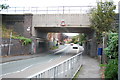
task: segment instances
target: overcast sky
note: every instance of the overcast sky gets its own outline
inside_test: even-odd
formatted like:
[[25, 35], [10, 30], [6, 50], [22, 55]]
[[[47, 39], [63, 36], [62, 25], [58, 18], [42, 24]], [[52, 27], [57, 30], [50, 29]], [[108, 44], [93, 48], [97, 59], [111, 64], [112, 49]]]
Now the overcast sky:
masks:
[[[85, 6], [92, 5], [96, 5], [96, 2], [99, 0], [0, 0], [1, 3], [5, 3], [11, 6], [17, 6], [15, 7], [19, 6], [20, 8], [20, 6], [24, 7], [28, 7], [35, 6], [40, 7], [55, 6], [80, 6], [87, 5]], [[114, 2], [117, 6], [119, 0], [114, 0]], [[113, 0], [108, 0], [111, 1]], [[105, 0], [101, 0], [103, 1]]]

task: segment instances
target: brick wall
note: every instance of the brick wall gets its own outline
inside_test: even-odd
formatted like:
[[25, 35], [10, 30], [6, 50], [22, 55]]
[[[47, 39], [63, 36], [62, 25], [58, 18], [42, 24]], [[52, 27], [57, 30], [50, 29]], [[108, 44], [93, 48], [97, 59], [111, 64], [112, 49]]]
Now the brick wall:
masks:
[[[2, 39], [1, 50], [2, 53], [1, 56], [9, 55], [16, 55], [29, 54], [31, 53], [31, 44], [25, 45], [26, 46], [22, 45], [23, 44], [19, 41], [21, 40], [13, 39], [11, 40], [11, 44], [10, 44], [9, 43], [9, 39]], [[10, 50], [10, 54], [8, 54], [9, 52], [9, 45], [10, 45]]]

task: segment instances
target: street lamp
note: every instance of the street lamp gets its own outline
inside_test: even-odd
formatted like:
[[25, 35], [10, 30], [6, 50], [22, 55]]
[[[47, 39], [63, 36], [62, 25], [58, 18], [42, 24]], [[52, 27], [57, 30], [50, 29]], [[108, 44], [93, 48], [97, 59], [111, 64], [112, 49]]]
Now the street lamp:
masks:
[[101, 59], [102, 62], [100, 63], [104, 63], [104, 59], [105, 61], [104, 56], [104, 50], [105, 38], [106, 32], [104, 32], [102, 33], [103, 37], [103, 53], [101, 57], [102, 61]]

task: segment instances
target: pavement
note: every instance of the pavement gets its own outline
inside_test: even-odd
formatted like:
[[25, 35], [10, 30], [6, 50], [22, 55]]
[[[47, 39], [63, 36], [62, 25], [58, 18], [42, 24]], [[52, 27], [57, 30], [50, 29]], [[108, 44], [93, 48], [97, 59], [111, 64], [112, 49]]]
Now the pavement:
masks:
[[14, 61], [26, 59], [37, 57], [42, 56], [46, 56], [46, 55], [54, 53], [62, 49], [63, 48], [65, 47], [61, 47], [64, 45], [60, 45], [58, 49], [47, 51], [42, 53], [36, 54], [30, 54], [26, 55], [12, 56], [0, 57], [0, 63], [2, 63]]
[[79, 71], [78, 78], [99, 78], [97, 79], [101, 78], [101, 73], [99, 63], [97, 59], [89, 57], [90, 56], [83, 56], [82, 60], [83, 58], [82, 62], [83, 60], [83, 64], [80, 70]]

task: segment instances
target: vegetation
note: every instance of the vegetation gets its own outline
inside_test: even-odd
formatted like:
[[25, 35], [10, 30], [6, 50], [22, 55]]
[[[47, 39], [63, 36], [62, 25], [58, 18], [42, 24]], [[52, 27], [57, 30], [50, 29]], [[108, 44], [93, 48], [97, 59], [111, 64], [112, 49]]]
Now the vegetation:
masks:
[[111, 31], [113, 29], [112, 25], [113, 27], [113, 23], [115, 19], [115, 11], [113, 11], [117, 8], [116, 7], [113, 3], [114, 2], [110, 2], [106, 1], [104, 2], [98, 2], [97, 4], [97, 8], [92, 9], [91, 12], [91, 18], [90, 19], [91, 23], [91, 27], [96, 31], [97, 41], [99, 41], [101, 44], [102, 39], [101, 41], [102, 37], [101, 39], [102, 36], [102, 33], [105, 32], [105, 33]]
[[2, 9], [6, 9], [10, 6], [5, 4], [4, 4], [0, 4], [0, 12]]
[[107, 45], [108, 46], [105, 50], [105, 54], [107, 55], [108, 59], [108, 64], [106, 66], [105, 73], [105, 77], [108, 78], [112, 78], [112, 80], [117, 80], [118, 76], [118, 34], [116, 33], [113, 33], [109, 34], [109, 37]]
[[10, 38], [10, 34], [12, 31], [13, 35], [17, 35], [16, 34], [13, 30], [14, 29], [7, 29], [3, 24], [2, 27], [2, 38]]
[[86, 41], [86, 35], [84, 34], [79, 34], [79, 44], [81, 44], [81, 45], [85, 43]]
[[13, 39], [19, 39], [22, 43], [22, 45], [26, 45], [32, 42], [32, 40], [28, 38], [26, 38], [22, 36], [19, 36], [16, 32], [15, 33], [13, 29], [8, 29], [4, 26], [2, 26], [2, 38], [10, 38], [10, 33], [12, 32], [13, 33], [12, 36]]
[[91, 12], [91, 16], [90, 20], [91, 22], [91, 26], [96, 32], [97, 39], [97, 43], [102, 43], [102, 37], [107, 35], [106, 33], [108, 33], [110, 34], [108, 34], [107, 48], [105, 48], [105, 55], [107, 56], [108, 60], [108, 61], [106, 65], [104, 64], [100, 65], [102, 66], [105, 66], [106, 68], [104, 74], [105, 74], [105, 78], [113, 78], [110, 80], [117, 80], [118, 76], [118, 34], [116, 33], [110, 33], [111, 32], [118, 32], [116, 31], [114, 31], [116, 27], [115, 26], [117, 25], [114, 25], [115, 19], [115, 11], [113, 11], [117, 8], [116, 7], [113, 3], [114, 2], [110, 2], [106, 1], [105, 2], [101, 2], [97, 3], [97, 8], [92, 9]]
[[79, 44], [78, 37], [79, 36], [74, 36], [72, 39], [71, 43], [77, 44], [78, 42]]
[[80, 34], [78, 35], [73, 37], [71, 42], [69, 43], [80, 44], [81, 44], [81, 45], [85, 43], [86, 39], [86, 35], [84, 34]]
[[54, 46], [49, 49], [53, 50], [58, 49], [58, 46]]
[[12, 36], [13, 39], [17, 39], [21, 40], [22, 44], [22, 45], [26, 45], [32, 42], [32, 40], [28, 38], [26, 38], [22, 36]]

